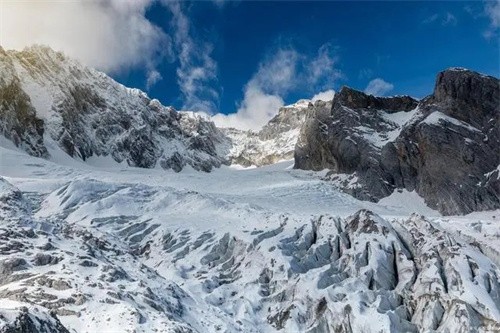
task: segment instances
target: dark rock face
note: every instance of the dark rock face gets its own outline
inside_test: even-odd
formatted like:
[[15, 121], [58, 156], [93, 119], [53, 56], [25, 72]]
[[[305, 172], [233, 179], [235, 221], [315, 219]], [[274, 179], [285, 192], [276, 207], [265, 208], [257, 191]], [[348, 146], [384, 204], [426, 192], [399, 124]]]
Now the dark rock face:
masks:
[[333, 101], [332, 110], [318, 108], [316, 112], [310, 114], [301, 130], [295, 151], [295, 168], [316, 170], [329, 169], [336, 173], [355, 174], [359, 179], [358, 186], [344, 189], [349, 193], [361, 199], [374, 201], [391, 193], [394, 188], [382, 181], [386, 175], [380, 164], [380, 153], [382, 145], [390, 140], [392, 136], [400, 130], [401, 125], [394, 122], [390, 116], [394, 114], [408, 113], [416, 107], [417, 101], [408, 97], [378, 98], [344, 87], [336, 96]]
[[417, 102], [412, 98], [408, 96], [384, 97], [376, 97], [344, 86], [335, 100], [338, 103], [351, 109], [367, 109], [384, 110], [390, 113], [403, 110], [408, 111], [416, 107]]
[[434, 93], [430, 99], [428, 104], [441, 104], [444, 113], [459, 120], [464, 121], [478, 128], [493, 126], [492, 119], [498, 121], [499, 113], [500, 96], [499, 80], [495, 78], [483, 75], [463, 69], [455, 69], [442, 72], [438, 74]]
[[29, 96], [23, 91], [20, 82], [13, 74], [13, 63], [7, 56], [4, 50], [0, 48], [0, 58], [6, 59], [6, 69], [2, 68], [3, 73], [0, 77], [0, 120], [0, 133], [19, 147], [25, 150], [31, 155], [39, 157], [47, 157], [48, 153], [43, 143], [44, 125], [43, 121], [36, 116], [36, 111], [31, 105]]
[[463, 70], [452, 70], [439, 73], [433, 96], [422, 101], [421, 108], [425, 119], [408, 126], [399, 138], [393, 143], [393, 147], [387, 147], [386, 161], [397, 161], [388, 168], [398, 167], [402, 172], [394, 174], [401, 179], [395, 179], [395, 186], [414, 189], [425, 198], [429, 205], [436, 208], [444, 214], [465, 213], [480, 210], [497, 209], [500, 205], [500, 181], [497, 168], [500, 162], [500, 93], [499, 80], [472, 72]]
[[408, 97], [378, 98], [345, 88], [335, 97], [331, 111], [311, 116], [303, 127], [295, 151], [295, 168], [318, 170], [329, 168], [335, 173], [351, 174], [350, 180], [356, 180], [355, 187], [351, 181], [342, 188], [360, 199], [376, 201], [392, 193], [395, 188], [404, 188], [410, 191], [416, 190], [426, 201], [429, 206], [445, 214], [464, 214], [479, 210], [495, 209], [500, 207], [500, 183], [498, 167], [500, 160], [500, 88], [498, 79], [462, 69], [452, 69], [439, 73], [433, 95], [418, 102]]

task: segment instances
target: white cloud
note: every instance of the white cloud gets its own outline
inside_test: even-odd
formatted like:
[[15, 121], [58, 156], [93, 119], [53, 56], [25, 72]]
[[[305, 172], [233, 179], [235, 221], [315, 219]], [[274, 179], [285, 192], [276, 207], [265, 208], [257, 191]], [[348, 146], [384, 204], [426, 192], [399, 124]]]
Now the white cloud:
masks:
[[488, 2], [487, 1], [485, 8], [486, 13], [490, 19], [492, 27], [496, 28], [500, 27], [500, 1], [496, 0], [498, 1]]
[[500, 1], [494, 1], [492, 2], [486, 2], [485, 4], [484, 11], [487, 17], [488, 17], [490, 21], [490, 25], [488, 29], [484, 32], [484, 36], [489, 39], [490, 38], [494, 37], [497, 33], [500, 26]]
[[372, 69], [368, 68], [364, 68], [360, 70], [359, 69], [358, 78], [359, 79], [363, 80], [365, 79], [369, 79], [374, 76], [372, 75], [374, 74]]
[[394, 88], [393, 84], [387, 82], [380, 78], [377, 78], [370, 81], [364, 91], [367, 94], [378, 96], [383, 96]]
[[448, 12], [447, 12], [443, 19], [441, 23], [444, 26], [456, 26], [458, 21], [457, 19], [452, 13]]
[[422, 22], [422, 24], [430, 24], [436, 21], [439, 17], [439, 15], [437, 14], [433, 14], [425, 18]]
[[245, 130], [258, 130], [271, 119], [284, 104], [283, 100], [280, 96], [265, 93], [257, 86], [252, 83], [248, 85], [245, 90], [243, 102], [237, 112], [229, 115], [221, 114], [217, 114], [212, 117], [212, 119], [218, 127], [232, 127]]
[[310, 99], [314, 102], [318, 100], [325, 101], [332, 101], [335, 95], [335, 91], [332, 89], [328, 89], [330, 90], [323, 91], [316, 94]]
[[[244, 98], [236, 113], [227, 115], [217, 114], [211, 118], [219, 127], [233, 127], [241, 129], [246, 129], [258, 130], [277, 114], [279, 110], [284, 104], [283, 97], [291, 91], [299, 89], [306, 90], [317, 89], [317, 85], [333, 85], [334, 81], [341, 77], [341, 72], [334, 67], [337, 61], [332, 48], [328, 43], [319, 48], [317, 55], [313, 58], [305, 56], [293, 49], [279, 49], [276, 53], [259, 64], [258, 69], [246, 85], [244, 89]], [[333, 90], [328, 90], [315, 96], [327, 99], [333, 95]]]
[[192, 37], [191, 24], [189, 19], [184, 13], [181, 3], [177, 1], [163, 0], [164, 5], [169, 8], [172, 13], [173, 17], [171, 24], [173, 28], [174, 32], [175, 52], [179, 62], [179, 66], [177, 70], [178, 83], [184, 98], [184, 102], [183, 109], [194, 111], [200, 111], [208, 113], [216, 113], [219, 99], [219, 94], [217, 90], [213, 88], [217, 80], [217, 63], [212, 59], [211, 54], [213, 46], [209, 43], [204, 43]]
[[212, 1], [217, 7], [221, 8], [225, 5], [228, 0], [212, 0]]
[[20, 49], [33, 44], [44, 44], [79, 60], [85, 64], [107, 72], [115, 72], [126, 68], [142, 66], [152, 68], [164, 56], [169, 54], [170, 48], [170, 39], [161, 29], [150, 22], [145, 16], [147, 8], [152, 4], [154, 0], [118, 0], [96, 1], [77, 0], [67, 1], [47, 1], [33, 0], [31, 1], [2, 1], [0, 5], [2, 10], [2, 17], [0, 24], [0, 44], [7, 49]]
[[335, 81], [342, 77], [342, 73], [336, 69], [336, 65], [338, 61], [338, 58], [335, 53], [336, 49], [329, 43], [326, 43], [319, 48], [316, 58], [312, 59], [307, 65], [308, 72], [307, 73], [308, 76], [307, 79], [312, 86], [317, 86], [315, 85], [321, 84], [323, 88], [327, 87], [331, 87]]
[[442, 26], [456, 26], [458, 22], [458, 20], [455, 15], [449, 12], [444, 13], [446, 14], [438, 14], [436, 13], [429, 16], [422, 21], [422, 24], [431, 24], [436, 22], [441, 18], [440, 22]]
[[279, 50], [273, 56], [260, 63], [257, 71], [246, 85], [244, 89], [244, 98], [236, 113], [226, 115], [222, 114], [218, 114], [212, 117], [217, 126], [224, 127], [233, 127], [246, 130], [258, 130], [272, 118], [284, 104], [284, 99], [279, 95], [284, 94], [294, 87], [297, 83], [296, 77], [299, 54], [294, 50]]
[[250, 81], [249, 86], [258, 86], [268, 92], [275, 94], [283, 94], [293, 88], [297, 83], [294, 79], [297, 77], [297, 67], [299, 58], [299, 54], [295, 50], [287, 49], [286, 50], [280, 49], [270, 58], [260, 64], [257, 72]]
[[160, 73], [156, 70], [151, 70], [147, 72], [146, 89], [148, 90], [158, 82], [163, 79]]

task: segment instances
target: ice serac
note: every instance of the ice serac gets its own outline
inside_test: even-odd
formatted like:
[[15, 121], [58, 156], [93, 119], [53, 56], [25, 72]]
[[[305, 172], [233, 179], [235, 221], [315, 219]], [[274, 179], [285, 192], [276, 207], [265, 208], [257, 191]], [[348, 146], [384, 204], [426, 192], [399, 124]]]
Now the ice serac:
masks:
[[410, 191], [416, 190], [426, 201], [429, 206], [445, 214], [465, 214], [474, 211], [500, 208], [500, 183], [498, 167], [500, 160], [500, 87], [498, 79], [467, 70], [454, 68], [439, 73], [433, 94], [419, 101], [406, 97], [394, 97], [386, 98], [376, 97], [345, 87], [334, 98], [332, 109], [328, 112], [317, 113], [308, 118], [302, 128], [295, 151], [296, 168], [317, 170], [328, 169], [332, 170], [330, 177], [345, 191], [361, 199], [376, 201], [390, 194], [397, 188], [404, 188]]
[[226, 162], [225, 157], [217, 155], [216, 146], [226, 140], [222, 133], [210, 122], [198, 117], [190, 117], [162, 105], [139, 90], [127, 88], [102, 73], [84, 66], [47, 47], [33, 46], [20, 52], [0, 50], [0, 122], [2, 134], [33, 156], [49, 157], [50, 149], [61, 149], [70, 156], [84, 160], [96, 156], [109, 156], [116, 161], [139, 167], [150, 168], [157, 166], [178, 171], [188, 165], [197, 170], [208, 171]]

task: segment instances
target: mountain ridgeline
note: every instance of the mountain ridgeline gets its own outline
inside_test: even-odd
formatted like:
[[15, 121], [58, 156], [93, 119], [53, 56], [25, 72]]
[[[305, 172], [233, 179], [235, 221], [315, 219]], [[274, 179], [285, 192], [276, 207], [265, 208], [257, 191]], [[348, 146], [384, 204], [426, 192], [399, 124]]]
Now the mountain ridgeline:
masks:
[[499, 79], [463, 69], [450, 69], [438, 74], [433, 94], [419, 101], [407, 96], [375, 97], [344, 86], [331, 102], [303, 100], [280, 109], [277, 115], [259, 132], [217, 128], [210, 119], [191, 112], [180, 112], [162, 105], [139, 90], [125, 87], [101, 72], [88, 68], [46, 47], [34, 46], [21, 52], [0, 50], [0, 131], [3, 136], [31, 155], [48, 159], [59, 151], [83, 161], [97, 157], [109, 157], [116, 162], [138, 167], [171, 169], [178, 172], [188, 166], [196, 170], [208, 172], [223, 165], [258, 166], [275, 163], [281, 160], [295, 158], [295, 168], [310, 170], [331, 170], [324, 179], [357, 198], [376, 202], [399, 189], [415, 191], [433, 208], [445, 214], [460, 214], [500, 208], [500, 123], [500, 88]]

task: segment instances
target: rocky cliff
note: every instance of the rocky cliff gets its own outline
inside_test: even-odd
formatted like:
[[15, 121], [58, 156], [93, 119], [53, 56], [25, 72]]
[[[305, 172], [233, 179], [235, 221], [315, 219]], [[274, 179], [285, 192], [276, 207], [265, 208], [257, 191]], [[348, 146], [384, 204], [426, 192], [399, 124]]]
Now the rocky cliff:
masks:
[[295, 151], [296, 168], [316, 170], [328, 169], [332, 170], [330, 177], [345, 191], [361, 199], [376, 201], [390, 194], [397, 188], [404, 188], [411, 191], [415, 190], [425, 199], [427, 204], [445, 214], [464, 214], [474, 211], [500, 208], [500, 181], [498, 168], [500, 160], [500, 88], [498, 79], [463, 69], [451, 69], [439, 73], [433, 94], [419, 101], [406, 96], [385, 98], [371, 96], [345, 87], [335, 96], [331, 110], [310, 114], [301, 130]]

